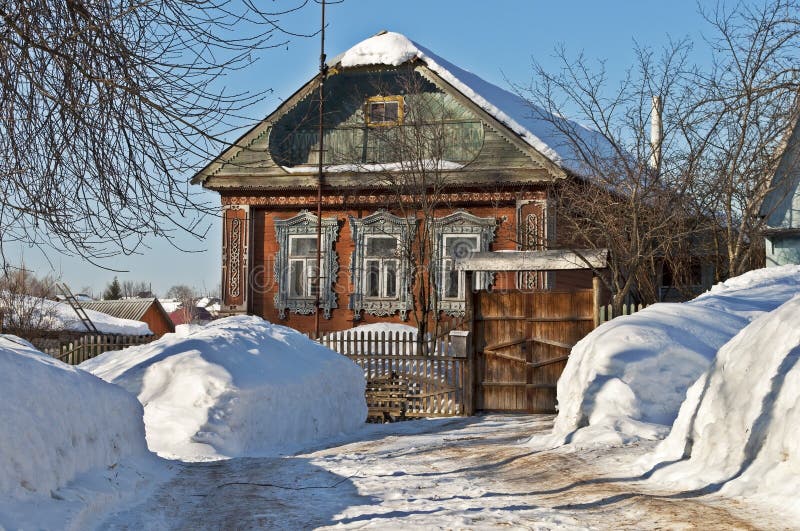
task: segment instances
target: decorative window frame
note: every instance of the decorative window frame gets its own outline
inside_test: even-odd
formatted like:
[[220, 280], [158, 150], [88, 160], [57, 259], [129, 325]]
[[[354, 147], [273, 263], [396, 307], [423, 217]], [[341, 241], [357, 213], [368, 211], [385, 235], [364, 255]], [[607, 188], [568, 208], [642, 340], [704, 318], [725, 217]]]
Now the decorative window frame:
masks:
[[[289, 293], [289, 249], [290, 235], [316, 236], [317, 224], [317, 216], [305, 210], [296, 216], [286, 219], [275, 219], [274, 224], [278, 249], [275, 260], [274, 275], [278, 290], [274, 297], [275, 306], [281, 318], [286, 318], [287, 310], [297, 314], [307, 315], [315, 313], [315, 297], [292, 297]], [[320, 307], [324, 312], [324, 317], [330, 320], [332, 310], [338, 307], [336, 294], [333, 288], [339, 269], [338, 257], [333, 247], [338, 235], [339, 226], [336, 218], [322, 218], [321, 249], [323, 250], [320, 292]]]
[[[451, 316], [463, 316], [465, 312], [464, 300], [444, 299], [444, 286], [442, 281], [444, 270], [442, 266], [444, 259], [444, 242], [446, 236], [478, 236], [478, 251], [483, 252], [488, 251], [491, 243], [493, 242], [498, 221], [492, 217], [482, 218], [463, 211], [459, 211], [442, 218], [433, 219], [434, 248], [432, 273], [435, 277], [436, 286], [434, 303], [437, 310]], [[480, 289], [488, 289], [493, 281], [493, 274], [489, 273], [477, 272], [474, 278]], [[459, 281], [465, 290], [469, 288], [464, 285], [464, 273], [461, 271]]]
[[[360, 320], [362, 312], [384, 317], [399, 313], [402, 320], [407, 320], [408, 312], [413, 310], [413, 302], [410, 278], [411, 266], [407, 250], [413, 236], [413, 220], [402, 218], [382, 210], [360, 219], [353, 217], [349, 218], [354, 246], [351, 261], [351, 281], [353, 285], [353, 291], [350, 297], [350, 308], [354, 313], [354, 320]], [[396, 298], [373, 298], [365, 296], [366, 286], [366, 238], [374, 235], [396, 237], [400, 251], [398, 258], [399, 264], [397, 272], [399, 283]]]
[[[404, 97], [400, 95], [396, 95], [392, 96], [378, 96], [368, 97], [365, 103], [364, 110], [364, 114], [366, 125], [369, 127], [388, 127], [400, 125], [404, 124], [405, 104]], [[387, 120], [372, 122], [370, 118], [371, 114], [371, 105], [377, 103], [385, 103], [388, 102], [396, 102], [398, 105], [397, 120]]]

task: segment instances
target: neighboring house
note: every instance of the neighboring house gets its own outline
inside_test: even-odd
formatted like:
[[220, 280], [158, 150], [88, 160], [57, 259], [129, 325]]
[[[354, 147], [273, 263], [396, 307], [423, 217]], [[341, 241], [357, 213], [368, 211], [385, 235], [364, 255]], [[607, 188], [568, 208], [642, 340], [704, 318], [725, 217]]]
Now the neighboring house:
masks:
[[770, 191], [761, 207], [761, 213], [766, 219], [765, 240], [766, 266], [773, 266], [792, 264], [800, 264], [800, 153], [798, 149], [800, 140], [800, 122], [795, 122], [793, 129], [788, 135], [782, 147], [778, 164], [771, 184]]
[[207, 310], [203, 307], [197, 306], [189, 309], [179, 308], [168, 314], [174, 325], [189, 324], [189, 323], [200, 324], [208, 323], [214, 319], [214, 316]]
[[[323, 332], [339, 330], [363, 323], [407, 320], [412, 309], [413, 263], [399, 251], [415, 230], [430, 229], [432, 236], [431, 262], [437, 281], [435, 299], [439, 314], [456, 318], [464, 313], [464, 273], [453, 270], [454, 259], [474, 251], [541, 250], [556, 244], [555, 218], [548, 190], [555, 180], [568, 177], [575, 158], [546, 121], [530, 117], [533, 111], [526, 101], [438, 57], [399, 34], [384, 32], [360, 43], [329, 62], [329, 73], [325, 80], [324, 175], [322, 195], [322, 286], [320, 292]], [[194, 177], [192, 182], [219, 193], [223, 207], [222, 313], [250, 313], [306, 331], [314, 329], [317, 222], [318, 106], [319, 77], [315, 77]], [[413, 153], [420, 171], [442, 176], [448, 182], [436, 198], [440, 205], [432, 219], [408, 218], [392, 190], [375, 178], [414, 164], [391, 143], [392, 132], [415, 128], [422, 136], [435, 137], [441, 150], [427, 156]], [[476, 284], [497, 289], [562, 289], [591, 287], [590, 271], [555, 274], [515, 272], [477, 275]], [[604, 142], [601, 137], [585, 129], [587, 146]], [[439, 110], [421, 118], [422, 108]]]
[[174, 325], [168, 314], [156, 298], [149, 298], [145, 299], [128, 299], [81, 302], [81, 306], [85, 309], [99, 312], [119, 318], [145, 322], [153, 334], [159, 337], [166, 333], [175, 332]]

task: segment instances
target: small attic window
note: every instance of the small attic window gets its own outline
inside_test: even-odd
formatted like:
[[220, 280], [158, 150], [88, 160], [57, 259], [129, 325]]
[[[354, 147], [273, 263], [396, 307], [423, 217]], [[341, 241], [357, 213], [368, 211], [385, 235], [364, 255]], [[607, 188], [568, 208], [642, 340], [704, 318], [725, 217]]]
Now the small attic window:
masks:
[[404, 109], [404, 101], [402, 96], [375, 96], [367, 99], [365, 116], [367, 125], [371, 127], [378, 127], [399, 125], [403, 123]]

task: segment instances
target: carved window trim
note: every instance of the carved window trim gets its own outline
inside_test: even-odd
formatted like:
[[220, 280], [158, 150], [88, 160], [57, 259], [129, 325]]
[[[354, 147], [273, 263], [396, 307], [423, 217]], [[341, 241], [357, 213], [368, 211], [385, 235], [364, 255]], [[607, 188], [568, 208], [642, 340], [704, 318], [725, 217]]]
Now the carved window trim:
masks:
[[[445, 243], [446, 237], [461, 236], [473, 236], [478, 238], [478, 251], [483, 252], [488, 251], [491, 243], [494, 239], [497, 220], [492, 217], [481, 218], [464, 211], [459, 211], [444, 217], [433, 220], [432, 225], [434, 239], [433, 262], [432, 273], [436, 280], [435, 301], [433, 301], [437, 310], [451, 316], [463, 316], [465, 312], [463, 295], [464, 285], [464, 272], [459, 273], [459, 292], [462, 296], [461, 300], [445, 297], [443, 279], [446, 272], [445, 263], [451, 263], [452, 257], [444, 257]], [[493, 274], [479, 272], [475, 274], [475, 285], [480, 289], [488, 289], [493, 281]]]
[[[286, 219], [275, 219], [274, 224], [278, 249], [275, 260], [274, 275], [278, 289], [274, 297], [275, 306], [281, 318], [286, 318], [288, 310], [297, 314], [308, 315], [315, 313], [315, 296], [294, 297], [290, 295], [290, 263], [289, 249], [291, 236], [307, 236], [316, 237], [317, 225], [317, 216], [307, 211], [303, 211], [296, 216]], [[334, 249], [334, 244], [338, 235], [338, 223], [336, 218], [323, 218], [322, 222], [321, 263], [322, 271], [320, 277], [320, 307], [324, 312], [324, 317], [330, 320], [332, 310], [338, 307], [335, 292], [333, 288], [339, 270], [338, 257]]]
[[[413, 237], [414, 221], [399, 217], [384, 211], [379, 211], [360, 219], [353, 217], [349, 218], [354, 246], [351, 262], [351, 279], [353, 286], [353, 291], [350, 297], [350, 308], [354, 313], [354, 320], [360, 320], [362, 312], [385, 317], [399, 312], [402, 319], [407, 320], [408, 312], [413, 310], [413, 300], [411, 292], [411, 265], [409, 259], [409, 245]], [[396, 298], [368, 297], [366, 293], [367, 282], [366, 275], [366, 239], [371, 236], [394, 236], [398, 242], [397, 270], [398, 284]]]

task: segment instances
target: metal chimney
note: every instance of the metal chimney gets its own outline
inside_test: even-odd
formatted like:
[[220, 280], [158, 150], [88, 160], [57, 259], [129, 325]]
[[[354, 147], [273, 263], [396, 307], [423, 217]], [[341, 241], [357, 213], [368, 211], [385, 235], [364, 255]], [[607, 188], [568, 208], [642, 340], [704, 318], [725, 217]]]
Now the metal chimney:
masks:
[[660, 96], [654, 95], [652, 98], [651, 123], [651, 149], [650, 164], [652, 168], [657, 169], [660, 164], [661, 158], [663, 130], [662, 120], [663, 104]]

